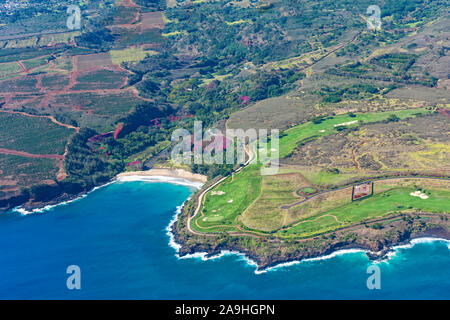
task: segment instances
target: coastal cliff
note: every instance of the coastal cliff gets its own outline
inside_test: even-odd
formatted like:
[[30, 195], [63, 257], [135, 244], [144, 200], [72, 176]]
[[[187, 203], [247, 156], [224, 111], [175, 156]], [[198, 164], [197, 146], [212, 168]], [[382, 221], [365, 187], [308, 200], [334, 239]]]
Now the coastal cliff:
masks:
[[[438, 238], [450, 240], [450, 223], [444, 214], [435, 214], [420, 212], [411, 212], [400, 214], [390, 215], [382, 219], [378, 219], [308, 238], [289, 240], [283, 240], [270, 235], [264, 237], [253, 234], [236, 234], [224, 232], [220, 233], [191, 233], [187, 227], [188, 218], [198, 203], [199, 191], [193, 198], [185, 203], [177, 219], [171, 227], [175, 242], [180, 245], [178, 252], [179, 256], [184, 256], [199, 253], [205, 253], [207, 257], [217, 256], [224, 251], [229, 251], [241, 253], [256, 263], [259, 271], [284, 263], [326, 256], [338, 251], [348, 249], [357, 249], [364, 250], [369, 259], [374, 260], [384, 259], [393, 247], [409, 243], [412, 239], [427, 237]], [[379, 229], [372, 226], [383, 223], [383, 227]]]

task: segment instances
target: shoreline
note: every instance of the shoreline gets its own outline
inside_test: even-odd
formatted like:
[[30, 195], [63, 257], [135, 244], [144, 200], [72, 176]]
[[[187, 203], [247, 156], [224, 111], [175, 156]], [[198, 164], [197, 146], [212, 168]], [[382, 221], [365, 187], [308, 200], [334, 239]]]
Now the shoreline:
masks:
[[[294, 257], [291, 259], [271, 259], [264, 261], [260, 259], [257, 254], [239, 247], [217, 247], [213, 250], [204, 250], [197, 248], [192, 248], [188, 251], [181, 249], [186, 249], [182, 240], [176, 230], [176, 226], [180, 218], [186, 203], [193, 197], [189, 196], [181, 205], [177, 207], [173, 216], [165, 230], [169, 238], [168, 245], [174, 249], [178, 259], [182, 259], [199, 258], [203, 261], [218, 259], [225, 256], [234, 255], [241, 257], [249, 266], [255, 267], [255, 274], [260, 274], [305, 262], [324, 260], [349, 253], [364, 253], [370, 261], [375, 263], [388, 262], [391, 258], [395, 256], [399, 249], [409, 249], [420, 243], [437, 242], [446, 242], [450, 250], [450, 235], [438, 232], [430, 231], [419, 234], [390, 245], [384, 248], [380, 251], [375, 252], [361, 245], [355, 244], [348, 244], [341, 247], [333, 247], [321, 252], [304, 257]], [[177, 172], [171, 174], [161, 175], [161, 173], [167, 173], [168, 169], [161, 169], [165, 171], [157, 170], [151, 171], [129, 172], [120, 174], [104, 185], [98, 186], [87, 192], [73, 199], [55, 204], [33, 209], [30, 211], [20, 207], [12, 210], [23, 215], [48, 211], [60, 205], [66, 205], [78, 200], [82, 199], [92, 192], [116, 182], [146, 181], [151, 182], [161, 182], [187, 185], [193, 187], [200, 188], [203, 183], [187, 179], [188, 175], [184, 175], [182, 179]]]
[[242, 257], [249, 265], [256, 266], [255, 274], [257, 274], [281, 267], [300, 263], [304, 261], [322, 260], [346, 253], [363, 252], [369, 260], [375, 263], [385, 262], [395, 255], [399, 249], [412, 247], [417, 243], [432, 241], [446, 241], [450, 250], [450, 232], [447, 228], [433, 227], [420, 230], [406, 230], [395, 240], [372, 243], [368, 241], [342, 241], [329, 244], [312, 251], [293, 250], [289, 255], [263, 255], [253, 248], [244, 246], [238, 241], [246, 236], [237, 236], [227, 241], [221, 241], [220, 235], [209, 237], [198, 235], [193, 237], [199, 241], [185, 242], [192, 236], [188, 226], [189, 222], [183, 223], [183, 219], [189, 219], [189, 211], [195, 209], [195, 203], [187, 208], [189, 197], [181, 206], [177, 207], [176, 213], [166, 229], [170, 238], [169, 245], [175, 249], [177, 257], [181, 259], [188, 258], [200, 258], [205, 261], [211, 259], [219, 258], [225, 255], [237, 255]]
[[[184, 248], [182, 244], [176, 242], [176, 237], [174, 234], [174, 240], [169, 243], [170, 246], [176, 250], [176, 255], [179, 259], [200, 258], [204, 261], [217, 259], [227, 255], [236, 255], [241, 257], [246, 261], [248, 265], [256, 267], [255, 274], [260, 274], [281, 268], [299, 264], [305, 262], [324, 260], [330, 259], [334, 257], [350, 253], [364, 253], [368, 259], [374, 263], [378, 263], [387, 262], [397, 254], [398, 250], [403, 249], [410, 249], [417, 244], [432, 242], [446, 242], [450, 251], [450, 236], [443, 238], [442, 235], [431, 232], [426, 234], [415, 236], [397, 243], [392, 244], [380, 251], [373, 251], [361, 245], [350, 244], [340, 247], [332, 248], [323, 252], [319, 252], [303, 257], [294, 257], [291, 259], [274, 259], [268, 262], [261, 261], [258, 255], [254, 254], [249, 250], [243, 250], [239, 247], [222, 248], [209, 251], [191, 249], [189, 252], [180, 253], [180, 250]], [[172, 246], [170, 243], [175, 243]]]
[[183, 241], [177, 242], [180, 238], [176, 231], [176, 225], [180, 218], [185, 204], [192, 197], [189, 197], [182, 205], [178, 206], [172, 219], [166, 229], [169, 240], [169, 246], [175, 250], [177, 259], [200, 259], [204, 261], [219, 259], [225, 256], [234, 255], [240, 257], [250, 266], [257, 267], [254, 271], [256, 275], [306, 262], [326, 260], [339, 256], [352, 253], [364, 253], [368, 259], [374, 263], [378, 263], [387, 262], [396, 255], [399, 250], [404, 249], [411, 249], [417, 244], [437, 242], [445, 242], [450, 250], [450, 235], [444, 236], [438, 232], [426, 232], [420, 235], [417, 235], [390, 245], [381, 251], [375, 252], [361, 245], [350, 244], [339, 248], [332, 248], [324, 253], [313, 254], [311, 257], [274, 260], [266, 264], [260, 263], [257, 255], [253, 255], [250, 251], [243, 250], [237, 247], [223, 248], [207, 251], [201, 250], [197, 251], [193, 249], [189, 252], [180, 252], [184, 245]]
[[159, 176], [163, 177], [167, 177], [183, 179], [196, 182], [206, 183], [208, 179], [207, 176], [190, 172], [186, 170], [182, 169], [158, 168], [153, 168], [146, 171], [131, 171], [120, 173], [114, 179], [120, 179], [126, 177], [136, 177], [134, 176], [143, 177], [155, 177]]
[[207, 180], [207, 176], [192, 173], [183, 169], [156, 168], [145, 171], [135, 171], [123, 172], [118, 174], [107, 182], [101, 185], [95, 187], [90, 190], [83, 192], [68, 198], [58, 199], [44, 203], [40, 203], [35, 206], [31, 206], [26, 204], [18, 206], [6, 211], [6, 212], [11, 211], [22, 215], [26, 215], [45, 212], [59, 206], [66, 205], [84, 198], [91, 193], [99, 189], [118, 182], [128, 182], [137, 181], [170, 183], [200, 189]]

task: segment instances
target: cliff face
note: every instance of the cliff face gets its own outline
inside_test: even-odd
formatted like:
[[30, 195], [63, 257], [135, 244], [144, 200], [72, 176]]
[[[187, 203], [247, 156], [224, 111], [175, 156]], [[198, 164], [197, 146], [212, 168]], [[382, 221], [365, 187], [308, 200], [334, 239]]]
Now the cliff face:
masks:
[[19, 206], [21, 206], [28, 210], [43, 207], [47, 205], [52, 205], [75, 198], [86, 192], [94, 186], [90, 186], [63, 180], [60, 182], [55, 181], [51, 183], [41, 184], [19, 191], [4, 193], [2, 197], [0, 197], [0, 211], [7, 211]]
[[0, 211], [6, 211], [18, 206], [19, 206], [25, 203], [29, 200], [29, 195], [25, 193], [17, 192], [13, 192], [15, 193], [7, 193], [2, 197], [0, 199]]
[[[296, 261], [328, 255], [339, 250], [345, 249], [356, 248], [365, 250], [368, 257], [372, 260], [385, 258], [387, 253], [391, 250], [393, 246], [405, 244], [414, 238], [427, 237], [434, 237], [450, 239], [450, 222], [446, 214], [431, 214], [422, 212], [398, 214], [356, 225], [306, 239], [281, 240], [271, 236], [259, 237], [252, 235], [235, 235], [231, 233], [213, 234], [191, 234], [186, 225], [188, 213], [192, 210], [194, 202], [190, 201], [184, 208], [177, 221], [172, 228], [177, 243], [181, 244], [179, 251], [180, 256], [201, 252], [205, 252], [209, 256], [218, 255], [222, 250], [236, 251], [244, 254], [249, 258], [257, 263], [259, 269], [265, 269], [281, 263]], [[380, 221], [384, 222], [382, 229], [374, 228]]]

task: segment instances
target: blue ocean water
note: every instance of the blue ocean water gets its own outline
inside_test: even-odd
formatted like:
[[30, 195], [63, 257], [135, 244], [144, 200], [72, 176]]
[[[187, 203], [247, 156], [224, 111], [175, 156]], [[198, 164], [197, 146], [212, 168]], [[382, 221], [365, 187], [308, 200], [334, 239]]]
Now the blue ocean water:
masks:
[[[415, 244], [409, 248], [398, 249], [388, 261], [377, 263], [381, 270], [381, 290], [369, 290], [365, 284], [369, 276], [366, 272], [368, 266], [372, 264], [362, 252], [342, 254], [330, 258], [304, 262], [274, 269], [260, 274], [255, 274], [255, 268], [240, 255], [226, 255], [219, 258], [205, 261], [198, 258], [178, 259], [174, 248], [170, 246], [166, 229], [175, 214], [176, 208], [188, 198], [193, 189], [186, 186], [161, 183], [136, 181], [113, 183], [69, 204], [56, 207], [43, 213], [36, 213], [25, 216], [17, 213], [0, 214], [0, 299], [348, 299], [450, 299], [450, 250], [448, 242], [438, 241]], [[66, 286], [67, 275], [66, 268], [70, 265], [78, 265], [81, 270], [81, 290], [68, 290]]]

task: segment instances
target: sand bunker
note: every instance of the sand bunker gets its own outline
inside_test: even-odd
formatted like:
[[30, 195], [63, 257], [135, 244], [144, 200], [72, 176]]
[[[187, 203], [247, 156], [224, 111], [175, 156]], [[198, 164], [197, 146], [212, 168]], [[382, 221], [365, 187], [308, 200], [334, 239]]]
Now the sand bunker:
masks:
[[410, 195], [416, 197], [420, 197], [421, 199], [425, 199], [430, 198], [427, 195], [418, 190], [419, 191], [411, 192]]
[[213, 191], [212, 190], [211, 195], [223, 195], [226, 193], [222, 191]]
[[355, 121], [351, 121], [338, 124], [334, 125], [334, 127], [343, 126], [354, 124], [358, 122], [358, 120], [353, 120]]

